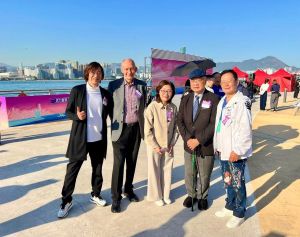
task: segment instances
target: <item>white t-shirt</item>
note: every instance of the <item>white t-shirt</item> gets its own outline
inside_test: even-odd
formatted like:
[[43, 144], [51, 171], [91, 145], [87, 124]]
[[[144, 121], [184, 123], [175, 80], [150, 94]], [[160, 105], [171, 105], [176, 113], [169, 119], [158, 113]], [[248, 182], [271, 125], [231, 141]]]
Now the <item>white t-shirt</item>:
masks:
[[269, 83], [263, 83], [260, 88], [260, 90], [259, 94], [262, 95], [267, 91], [269, 87]]
[[95, 88], [91, 87], [87, 82], [86, 86], [87, 94], [87, 142], [93, 142], [97, 141], [102, 140], [102, 130], [103, 126], [102, 121], [102, 110], [103, 106], [101, 93], [99, 87]]

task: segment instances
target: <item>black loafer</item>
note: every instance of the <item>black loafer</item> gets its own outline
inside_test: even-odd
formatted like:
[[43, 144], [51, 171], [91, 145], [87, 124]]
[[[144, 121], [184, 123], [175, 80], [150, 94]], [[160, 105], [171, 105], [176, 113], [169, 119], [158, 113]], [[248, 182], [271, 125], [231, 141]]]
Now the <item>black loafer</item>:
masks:
[[188, 208], [192, 207], [192, 202], [195, 204], [197, 200], [197, 198], [193, 198], [189, 196], [184, 200], [183, 205], [184, 207]]
[[114, 213], [120, 213], [121, 212], [120, 201], [113, 201], [111, 208], [111, 212]]
[[134, 192], [129, 192], [131, 193], [124, 193], [124, 195], [128, 198], [130, 202], [139, 202], [139, 198], [137, 196]]
[[198, 202], [198, 209], [201, 210], [207, 210], [208, 208], [208, 203], [207, 199], [199, 199]]

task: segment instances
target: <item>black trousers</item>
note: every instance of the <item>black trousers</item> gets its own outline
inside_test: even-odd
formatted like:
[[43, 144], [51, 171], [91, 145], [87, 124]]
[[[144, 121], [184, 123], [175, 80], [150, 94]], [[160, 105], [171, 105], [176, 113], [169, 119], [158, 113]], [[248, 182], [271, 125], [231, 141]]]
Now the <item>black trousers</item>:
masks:
[[121, 200], [122, 188], [123, 184], [124, 164], [126, 160], [126, 179], [124, 188], [124, 192], [129, 193], [133, 192], [133, 182], [136, 165], [141, 139], [140, 129], [139, 128], [139, 123], [129, 124], [131, 125], [124, 124], [121, 135], [118, 141], [112, 142], [113, 147], [114, 161], [112, 177], [111, 191], [112, 195], [112, 200], [114, 201]]
[[[100, 195], [103, 182], [102, 169], [103, 159], [104, 155], [103, 153], [104, 149], [103, 148], [104, 146], [103, 141], [97, 141], [95, 142], [87, 142], [87, 151], [90, 157], [92, 169], [92, 175], [91, 179], [92, 193], [90, 193], [94, 196], [98, 196]], [[72, 201], [72, 195], [74, 191], [75, 187], [76, 180], [80, 169], [83, 163], [83, 160], [79, 160], [73, 161], [71, 159], [67, 166], [66, 174], [65, 176], [64, 183], [61, 194], [62, 194], [62, 202], [65, 203]]]
[[267, 98], [267, 92], [266, 92], [262, 95], [260, 95], [260, 110], [265, 110]]
[[294, 92], [294, 96], [292, 97], [297, 98], [298, 98], [299, 91], [299, 87], [298, 87], [296, 88], [295, 88]]

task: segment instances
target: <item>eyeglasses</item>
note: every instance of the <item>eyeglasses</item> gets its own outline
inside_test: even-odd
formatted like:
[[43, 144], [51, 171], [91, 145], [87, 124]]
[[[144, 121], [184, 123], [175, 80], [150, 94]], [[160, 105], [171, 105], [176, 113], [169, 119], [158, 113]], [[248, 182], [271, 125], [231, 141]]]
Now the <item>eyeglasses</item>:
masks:
[[159, 91], [163, 94], [168, 94], [166, 93], [171, 94], [174, 92], [171, 90], [161, 90]]

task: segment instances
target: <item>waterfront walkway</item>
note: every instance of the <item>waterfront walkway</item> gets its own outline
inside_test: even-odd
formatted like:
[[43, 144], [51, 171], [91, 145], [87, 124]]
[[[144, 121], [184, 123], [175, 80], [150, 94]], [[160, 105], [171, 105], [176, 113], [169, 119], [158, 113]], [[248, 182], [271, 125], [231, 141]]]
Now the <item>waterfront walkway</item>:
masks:
[[[254, 127], [254, 155], [249, 161], [249, 172], [247, 172], [248, 204], [248, 210], [245, 223], [241, 226], [233, 230], [227, 229], [225, 225], [227, 219], [218, 219], [213, 213], [224, 206], [224, 193], [217, 161], [212, 174], [209, 198], [210, 209], [200, 212], [196, 207], [194, 212], [188, 209], [183, 208], [182, 203], [186, 195], [184, 183], [183, 148], [181, 138], [175, 148], [175, 160], [173, 173], [171, 197], [174, 202], [169, 206], [159, 207], [145, 200], [147, 180], [147, 162], [145, 145], [142, 141], [134, 183], [135, 191], [142, 200], [137, 203], [129, 203], [126, 198], [122, 200], [122, 211], [119, 215], [111, 213], [110, 185], [113, 160], [111, 143], [109, 143], [107, 158], [103, 166], [103, 173], [104, 179], [102, 196], [109, 201], [109, 205], [105, 207], [98, 207], [89, 202], [91, 168], [89, 160], [85, 162], [79, 174], [74, 195], [74, 205], [67, 218], [61, 220], [56, 217], [57, 211], [60, 204], [60, 195], [66, 168], [67, 160], [64, 156], [67, 144], [71, 122], [64, 121], [11, 128], [1, 132], [3, 143], [0, 148], [0, 236], [106, 236], [173, 236], [232, 236], [254, 237], [259, 236], [299, 236], [300, 231], [299, 206], [300, 185], [299, 180], [300, 160], [300, 125], [299, 121], [300, 115], [293, 116], [293, 109], [289, 107], [293, 102], [289, 93], [288, 103], [282, 104], [283, 109], [277, 112], [258, 112], [258, 101], [253, 105]], [[175, 103], [179, 104], [179, 96], [175, 96]]]

